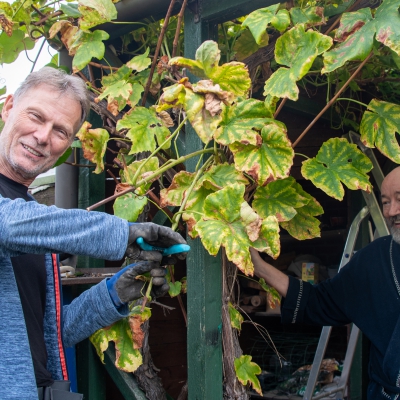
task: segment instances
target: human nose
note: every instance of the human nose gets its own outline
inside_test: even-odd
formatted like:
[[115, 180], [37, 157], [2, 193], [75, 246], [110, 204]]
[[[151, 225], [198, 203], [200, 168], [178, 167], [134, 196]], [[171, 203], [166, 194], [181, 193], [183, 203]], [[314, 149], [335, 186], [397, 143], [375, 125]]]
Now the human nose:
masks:
[[34, 136], [37, 141], [38, 144], [43, 145], [47, 144], [49, 142], [52, 130], [53, 129], [49, 126], [45, 124], [43, 125], [42, 125], [35, 131], [33, 136]]

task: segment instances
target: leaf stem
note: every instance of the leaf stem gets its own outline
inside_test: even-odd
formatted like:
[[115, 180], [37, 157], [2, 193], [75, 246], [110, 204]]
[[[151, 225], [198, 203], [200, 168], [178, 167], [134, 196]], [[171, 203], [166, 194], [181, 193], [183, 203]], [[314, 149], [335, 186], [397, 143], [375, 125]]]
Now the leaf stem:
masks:
[[198, 181], [203, 171], [213, 162], [213, 158], [210, 157], [197, 172], [195, 177], [194, 177], [193, 181], [188, 189], [185, 193], [185, 196], [180, 207], [178, 211], [173, 218], [174, 220], [173, 224], [171, 228], [175, 231], [178, 225], [183, 211], [192, 192], [194, 187]]
[[355, 100], [356, 99], [346, 98], [337, 98], [336, 101], [346, 100], [349, 101], [353, 102], [362, 106], [366, 108], [368, 107], [368, 105], [359, 101]]
[[309, 157], [301, 153], [297, 153], [296, 151], [295, 155], [298, 155], [304, 157], [304, 158], [309, 159]]
[[132, 182], [135, 183], [141, 171], [146, 163], [155, 155], [162, 149], [162, 147], [170, 141], [178, 134], [185, 123], [187, 119], [187, 116], [179, 125], [176, 129], [172, 134], [171, 136], [170, 136], [151, 153], [150, 155], [138, 168], [132, 179]]

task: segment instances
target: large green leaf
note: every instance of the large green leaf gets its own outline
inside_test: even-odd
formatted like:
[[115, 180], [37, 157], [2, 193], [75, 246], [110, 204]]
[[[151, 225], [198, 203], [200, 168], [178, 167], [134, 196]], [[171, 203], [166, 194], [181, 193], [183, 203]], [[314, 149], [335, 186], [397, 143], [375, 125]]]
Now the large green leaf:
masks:
[[206, 189], [203, 185], [194, 189], [190, 195], [188, 200], [186, 204], [185, 210], [182, 216], [182, 218], [186, 223], [188, 230], [189, 235], [193, 238], [197, 237], [198, 233], [196, 229], [196, 224], [202, 217], [204, 213], [204, 204], [208, 195], [215, 192], [210, 189]]
[[248, 184], [248, 180], [244, 176], [244, 175], [235, 169], [234, 166], [226, 163], [212, 166], [209, 170], [205, 172], [199, 180], [198, 185], [202, 185], [206, 188], [216, 191], [221, 189], [227, 185], [235, 183]]
[[246, 99], [248, 100], [241, 101], [231, 106], [223, 106], [221, 117], [222, 118], [217, 131], [214, 136], [216, 141], [224, 145], [228, 145], [234, 142], [238, 142], [255, 145], [259, 144], [261, 140], [259, 133], [266, 123], [271, 122], [272, 115], [266, 107], [264, 102], [254, 99]]
[[290, 142], [286, 134], [286, 130], [284, 125], [276, 121], [267, 125], [262, 128], [261, 136], [263, 140], [262, 144], [258, 146], [235, 143], [229, 146], [234, 154], [235, 165], [238, 170], [244, 171], [254, 178], [260, 186], [265, 185], [271, 181], [288, 176], [293, 162], [294, 152]]
[[35, 42], [23, 31], [19, 29], [13, 29], [11, 37], [7, 35], [7, 32], [3, 31], [0, 35], [0, 63], [13, 63], [18, 57], [21, 52], [25, 50], [30, 50], [34, 48]]
[[306, 32], [303, 25], [298, 25], [286, 32], [277, 40], [275, 50], [275, 58], [278, 63], [290, 67], [290, 69], [285, 68], [281, 68], [276, 71], [265, 84], [264, 89], [264, 95], [270, 95], [276, 97], [288, 98], [295, 101], [298, 99], [298, 89], [296, 83], [299, 80], [309, 71], [316, 57], [330, 48], [332, 44], [331, 38], [311, 29]]
[[[144, 151], [154, 151], [156, 147], [156, 142], [154, 139], [156, 136], [158, 145], [160, 145], [170, 136], [170, 132], [167, 127], [164, 126], [162, 122], [157, 116], [155, 110], [152, 108], [139, 107], [137, 106], [125, 114], [123, 118], [118, 121], [116, 127], [118, 130], [123, 129], [129, 129], [126, 135], [132, 142], [132, 147], [129, 154], [133, 154]], [[170, 140], [162, 147], [165, 149], [170, 147]]]
[[215, 255], [218, 253], [220, 246], [225, 247], [226, 253], [229, 260], [233, 262], [247, 275], [252, 275], [254, 270], [249, 252], [249, 248], [252, 244], [247, 234], [245, 225], [241, 217], [241, 209], [245, 187], [244, 185], [234, 184], [228, 186], [223, 189], [208, 196], [204, 204], [204, 216], [196, 225], [196, 229], [200, 236], [204, 246], [210, 254]]
[[375, 25], [372, 19], [371, 10], [368, 8], [351, 13], [344, 13], [341, 19], [341, 26], [338, 31], [337, 35], [341, 35], [335, 39], [340, 40], [347, 37], [345, 41], [330, 51], [326, 52], [323, 56], [324, 60], [324, 67], [321, 72], [323, 73], [330, 72], [342, 66], [348, 61], [353, 60], [357, 60], [361, 61], [365, 59], [370, 52], [372, 48], [375, 31]]
[[290, 19], [288, 11], [284, 9], [278, 11], [280, 5], [279, 3], [268, 7], [256, 10], [248, 15], [243, 22], [242, 25], [248, 27], [255, 39], [257, 44], [260, 44], [265, 41], [265, 37], [268, 37], [266, 30], [269, 24], [270, 24], [282, 33], [290, 24]]
[[[201, 219], [204, 203], [207, 196], [215, 191], [220, 190], [228, 184], [238, 183], [247, 184], [248, 180], [238, 171], [232, 165], [226, 164], [221, 164], [212, 167], [202, 175], [201, 179], [197, 183], [190, 194], [182, 218], [186, 221], [190, 235], [193, 237], [197, 237], [197, 232], [192, 230], [197, 222]], [[160, 207], [171, 206], [179, 206], [187, 195], [187, 191], [192, 184], [195, 174], [184, 171], [181, 171], [175, 175], [169, 188], [161, 190], [160, 195]]]
[[262, 372], [260, 367], [255, 363], [251, 361], [252, 357], [248, 355], [243, 355], [234, 360], [234, 364], [236, 375], [239, 381], [245, 386], [248, 384], [251, 384], [252, 388], [258, 393], [262, 396], [262, 392], [261, 388], [260, 383], [256, 375], [258, 375]]
[[275, 259], [279, 256], [281, 248], [280, 245], [279, 230], [280, 232], [278, 220], [275, 216], [269, 216], [262, 220], [261, 229], [260, 228], [259, 238], [252, 243], [252, 247], [256, 249], [261, 252], [266, 252], [270, 256]]
[[367, 173], [372, 169], [372, 163], [369, 158], [358, 149], [356, 145], [349, 143], [346, 139], [340, 138], [332, 138], [323, 144], [315, 158], [309, 159], [303, 162], [301, 170], [303, 176], [312, 181], [314, 185], [321, 189], [330, 196], [342, 201], [344, 194], [344, 189], [342, 183], [352, 190], [361, 189], [370, 192], [372, 189]]
[[104, 88], [103, 93], [98, 96], [99, 100], [106, 98], [108, 104], [107, 108], [113, 115], [118, 116], [119, 111], [123, 110], [128, 102], [130, 97], [132, 93], [132, 84], [124, 80], [120, 80], [109, 86]]
[[323, 7], [313, 6], [309, 6], [307, 7], [292, 7], [289, 12], [293, 25], [301, 24], [305, 24], [308, 26], [313, 26], [325, 24], [325, 20], [323, 11], [324, 11]]
[[257, 44], [251, 32], [247, 29], [242, 32], [240, 36], [235, 42], [233, 49], [235, 53], [235, 57], [238, 61], [242, 61], [246, 58], [253, 54], [261, 47], [268, 45], [268, 36], [264, 37], [260, 45]]
[[146, 196], [138, 196], [133, 193], [128, 193], [124, 195], [119, 197], [115, 201], [113, 207], [115, 217], [116, 216], [131, 222], [135, 222], [138, 218], [147, 204], [148, 200]]
[[90, 336], [90, 340], [94, 346], [102, 362], [104, 363], [104, 351], [108, 349], [108, 344], [111, 340], [115, 343], [116, 355], [115, 365], [117, 368], [126, 372], [134, 372], [142, 363], [142, 357], [140, 351], [133, 348], [132, 333], [127, 318], [123, 318], [107, 328], [102, 328]]
[[88, 30], [92, 28], [97, 25], [110, 21], [117, 18], [117, 11], [115, 6], [111, 0], [79, 0], [79, 5], [78, 9], [82, 16], [79, 21], [79, 25], [82, 30]]
[[371, 148], [377, 147], [383, 154], [396, 163], [400, 165], [400, 150], [396, 136], [396, 132], [400, 133], [400, 106], [398, 105], [373, 99], [369, 104], [367, 110], [364, 114], [360, 125], [361, 141], [367, 146]]
[[284, 221], [280, 223], [281, 227], [285, 229], [294, 237], [299, 240], [311, 239], [315, 237], [320, 237], [320, 221], [315, 217], [324, 213], [323, 209], [317, 200], [303, 190], [300, 184], [294, 181], [293, 178], [292, 183], [293, 187], [300, 196], [309, 200], [306, 204], [295, 209], [296, 213], [294, 217], [288, 221]]
[[128, 68], [126, 64], [122, 65], [118, 70], [114, 71], [108, 75], [104, 75], [101, 80], [102, 85], [103, 89], [104, 87], [113, 85], [120, 81], [124, 81], [128, 80], [128, 79], [132, 73], [132, 69]]
[[[227, 186], [217, 192], [208, 195], [204, 203], [203, 211], [204, 215], [195, 227], [201, 239], [204, 246], [210, 254], [216, 255], [222, 245], [225, 249], [228, 259], [236, 264], [241, 271], [248, 275], [252, 275], [254, 270], [249, 250], [249, 246], [254, 247], [261, 251], [274, 252], [277, 235], [271, 235], [271, 221], [263, 221], [251, 208], [243, 199], [245, 189], [244, 185], [235, 183]], [[276, 230], [278, 230], [276, 218]]]
[[356, 60], [362, 61], [369, 55], [373, 48], [374, 38], [392, 50], [398, 55], [400, 55], [400, 16], [398, 10], [400, 6], [400, 0], [385, 0], [377, 9], [373, 18], [370, 8], [365, 8], [354, 12], [342, 14], [341, 24], [336, 33], [335, 38], [340, 44], [332, 50], [324, 54], [324, 67], [321, 72], [330, 72], [344, 65], [347, 61]]
[[261, 217], [265, 218], [271, 215], [275, 216], [279, 222], [288, 221], [294, 217], [297, 213], [296, 209], [302, 207], [308, 203], [310, 199], [297, 192], [294, 185], [295, 181], [293, 177], [289, 177], [287, 178], [278, 180], [271, 182], [265, 187], [258, 187], [254, 195], [254, 200], [252, 205], [254, 209]]
[[399, 56], [400, 56], [400, 17], [399, 13], [400, 1], [398, 0], [385, 0], [376, 11], [375, 16], [376, 40], [387, 46]]
[[204, 42], [203, 42], [196, 52], [195, 60], [179, 57], [172, 58], [169, 62], [170, 65], [176, 65], [190, 70], [195, 75], [201, 78], [209, 78], [216, 84], [220, 85], [221, 89], [231, 92], [238, 96], [244, 96], [249, 90], [251, 85], [251, 81], [245, 64], [238, 62], [231, 62], [219, 66], [220, 55], [220, 51], [216, 42], [209, 40]]
[[101, 60], [104, 56], [105, 50], [105, 46], [103, 42], [109, 38], [109, 34], [107, 32], [100, 30], [95, 30], [97, 31], [91, 32], [78, 31], [74, 41], [71, 47], [73, 49], [77, 49], [75, 55], [73, 59], [73, 70], [75, 73], [87, 66], [90, 61], [94, 58]]
[[68, 4], [60, 4], [60, 8], [66, 16], [74, 18], [78, 18], [81, 17], [82, 14], [79, 12], [78, 7], [80, 5], [72, 3], [70, 4], [66, 3]]
[[104, 160], [103, 160], [109, 138], [109, 134], [105, 129], [99, 128], [95, 129], [91, 129], [91, 124], [85, 121], [76, 136], [80, 139], [82, 145], [83, 153], [84, 157], [88, 160], [96, 164], [96, 168], [94, 173], [99, 174], [104, 170]]

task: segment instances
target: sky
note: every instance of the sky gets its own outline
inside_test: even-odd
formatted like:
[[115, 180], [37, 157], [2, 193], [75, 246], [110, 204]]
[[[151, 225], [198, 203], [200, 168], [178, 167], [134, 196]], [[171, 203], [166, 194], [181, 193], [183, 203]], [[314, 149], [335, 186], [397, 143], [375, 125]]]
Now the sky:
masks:
[[[30, 60], [35, 60], [40, 48], [42, 42], [41, 41], [36, 44], [35, 48], [27, 52], [21, 52], [17, 60], [13, 63], [0, 65], [0, 87], [7, 86], [7, 94], [14, 93], [20, 84], [31, 71], [33, 64]], [[56, 53], [55, 50], [50, 47], [45, 43], [39, 57], [34, 69], [36, 71], [51, 61], [52, 56]], [[28, 53], [29, 60], [27, 57]]]

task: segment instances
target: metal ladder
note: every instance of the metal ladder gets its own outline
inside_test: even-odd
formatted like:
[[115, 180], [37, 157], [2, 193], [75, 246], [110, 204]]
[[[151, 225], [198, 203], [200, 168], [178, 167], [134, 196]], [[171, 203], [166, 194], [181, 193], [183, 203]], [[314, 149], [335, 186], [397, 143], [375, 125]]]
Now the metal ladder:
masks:
[[[359, 335], [359, 329], [354, 323], [352, 326], [350, 336], [339, 382], [337, 386], [328, 388], [313, 396], [314, 391], [323, 359], [325, 354], [332, 328], [331, 326], [323, 326], [321, 334], [307, 384], [305, 392], [303, 396], [303, 400], [315, 400], [325, 398], [336, 393], [336, 400], [342, 400], [344, 396]], [[370, 215], [376, 228], [375, 237], [387, 236], [389, 232], [374, 192], [367, 193], [363, 190], [362, 194], [367, 205], [361, 209], [351, 224], [339, 267], [339, 271], [348, 263], [353, 254], [355, 245], [358, 235], [361, 222]], [[374, 166], [372, 171], [375, 181], [380, 189], [384, 176], [372, 150], [364, 146], [360, 140], [360, 135], [350, 131], [347, 137], [351, 143], [357, 144], [362, 151], [370, 158]]]

